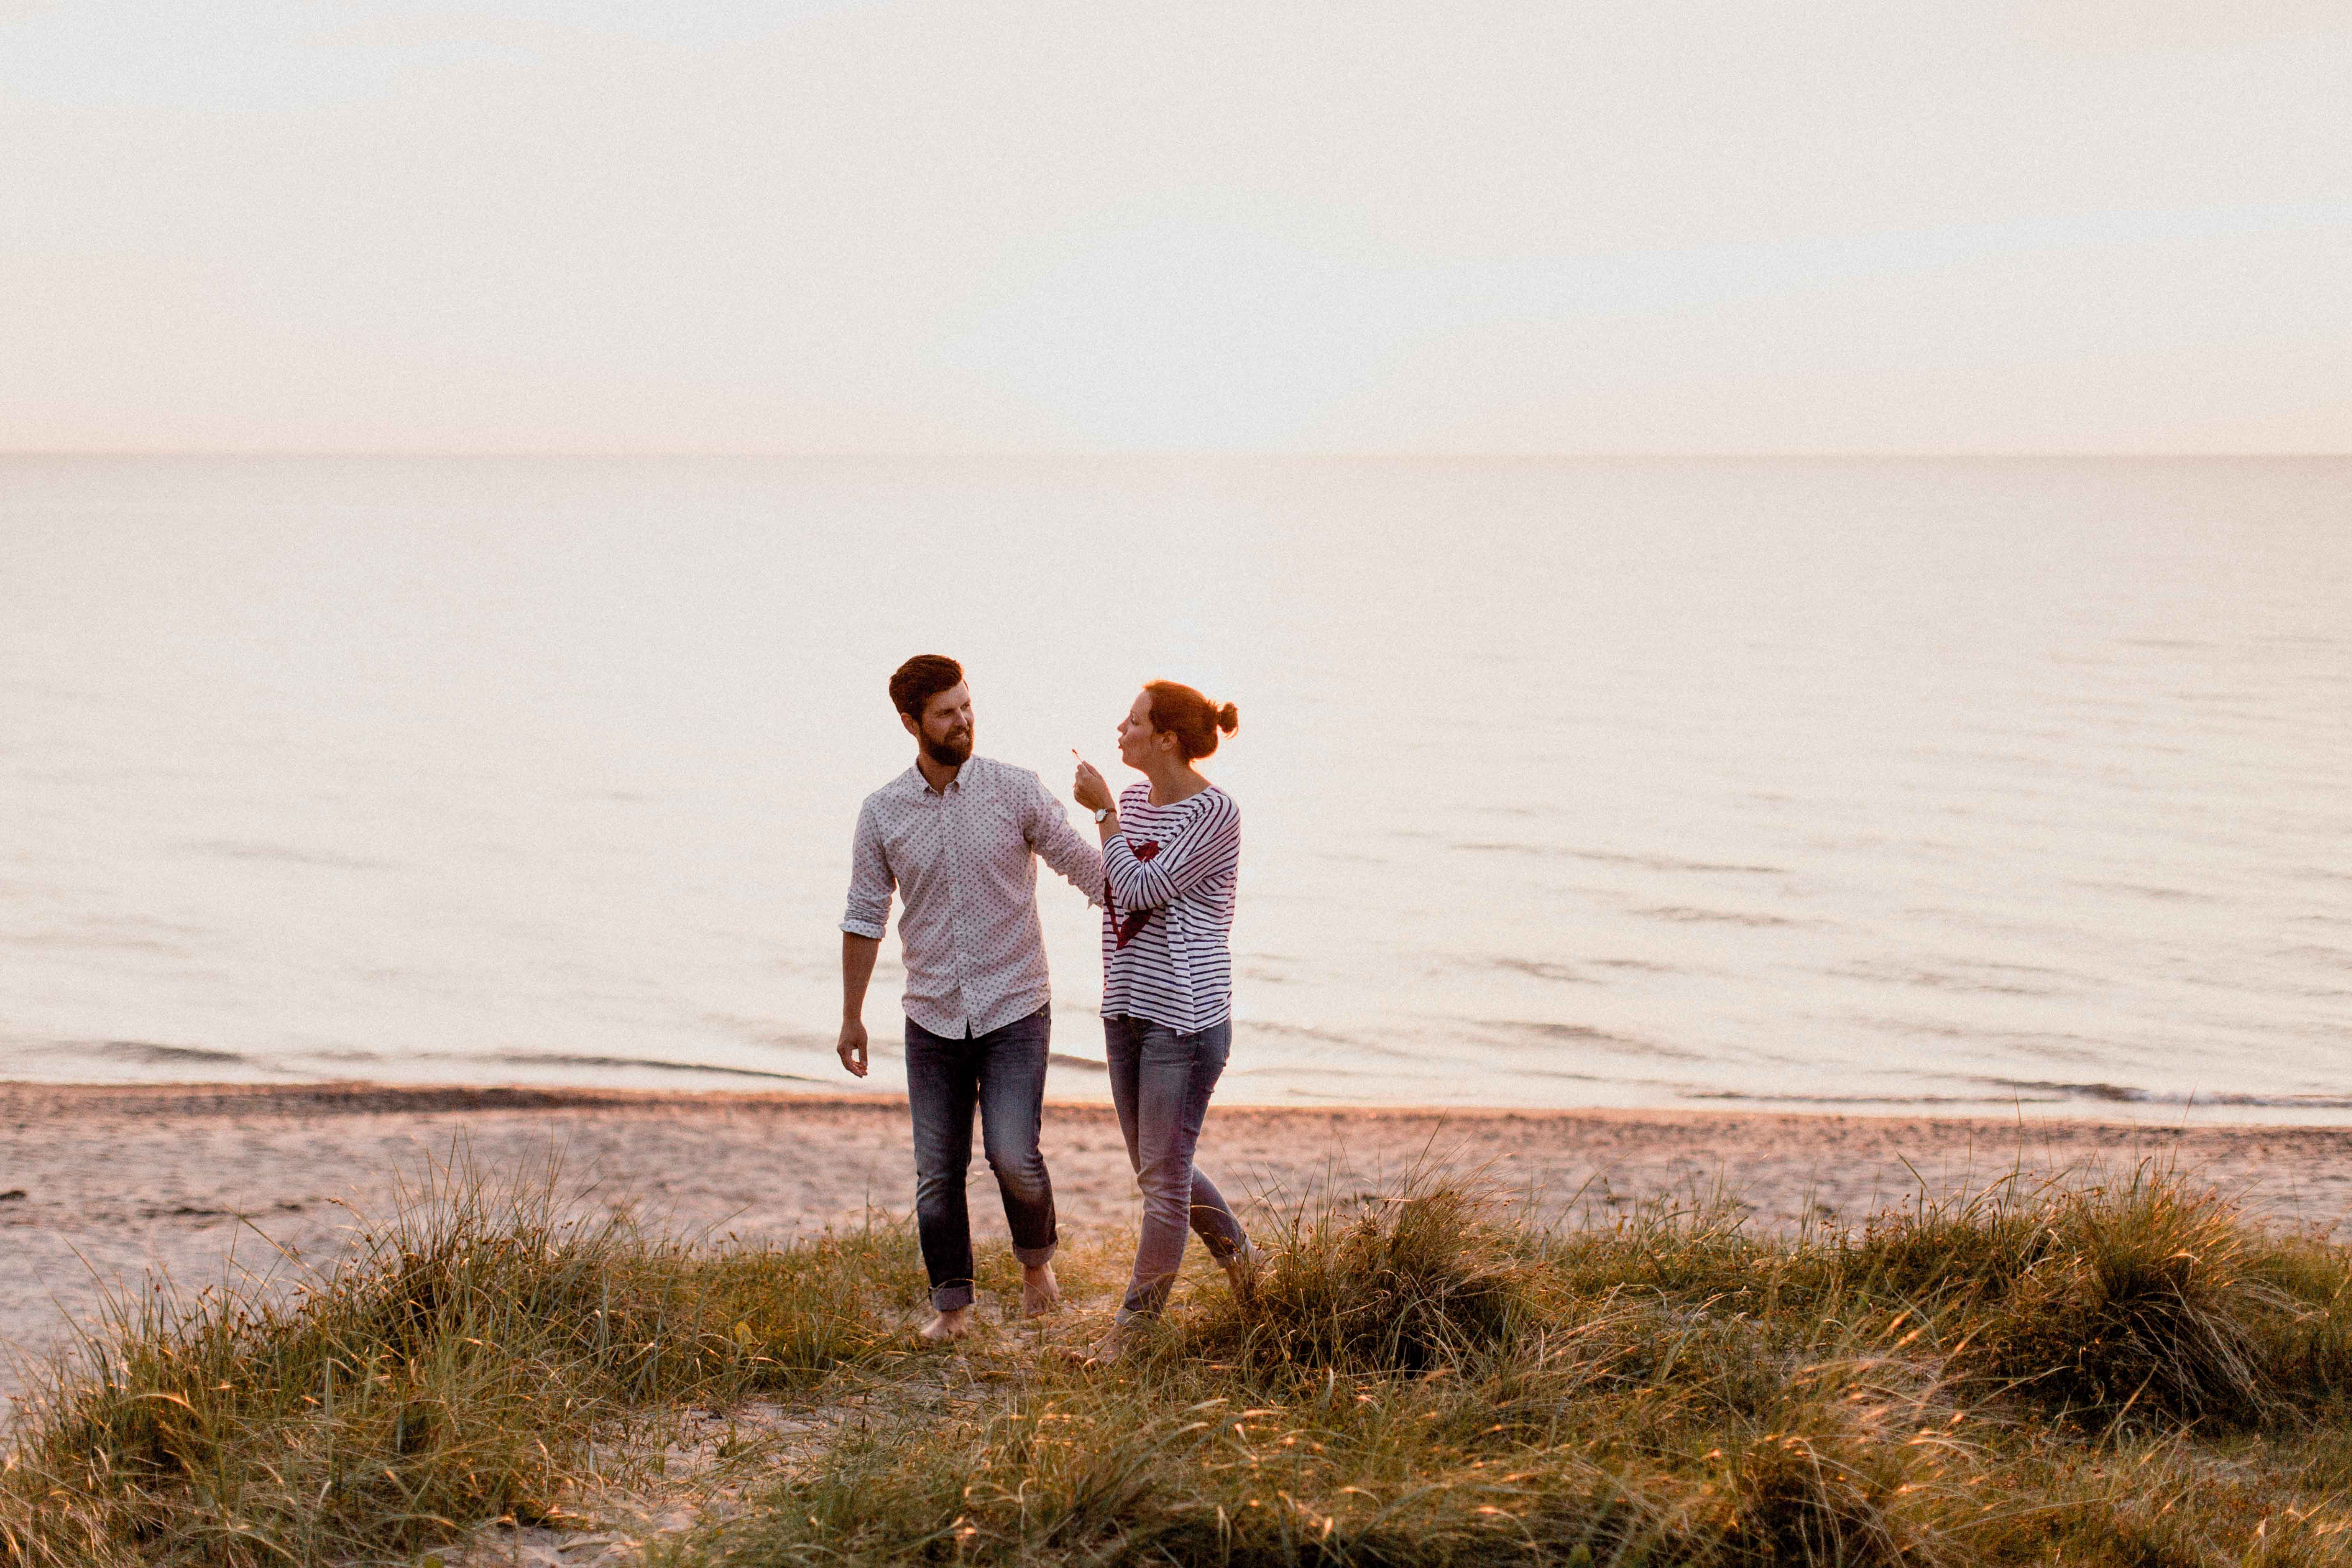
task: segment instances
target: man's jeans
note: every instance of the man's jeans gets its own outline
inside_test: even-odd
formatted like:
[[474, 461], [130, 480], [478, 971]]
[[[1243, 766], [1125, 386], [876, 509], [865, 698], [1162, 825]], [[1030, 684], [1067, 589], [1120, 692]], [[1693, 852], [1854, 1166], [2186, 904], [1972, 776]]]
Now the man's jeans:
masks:
[[1181, 1263], [1188, 1228], [1197, 1231], [1221, 1265], [1248, 1247], [1244, 1229], [1212, 1181], [1193, 1166], [1193, 1156], [1212, 1093], [1228, 1058], [1231, 1037], [1229, 1020], [1197, 1034], [1178, 1035], [1165, 1026], [1124, 1015], [1104, 1018], [1112, 1094], [1144, 1205], [1141, 1235], [1133, 1275], [1118, 1315], [1120, 1321], [1156, 1313], [1165, 1302]]
[[1051, 1010], [1041, 1007], [1036, 1013], [979, 1037], [954, 1040], [933, 1034], [909, 1019], [906, 1023], [906, 1060], [918, 1178], [916, 1205], [919, 1237], [935, 1309], [945, 1311], [972, 1304], [974, 1267], [966, 1197], [974, 1110], [981, 1110], [986, 1159], [996, 1177], [1017, 1259], [1030, 1268], [1049, 1261], [1056, 1249], [1057, 1233], [1050, 1180], [1039, 1146], [1043, 1091], [1047, 1068]]

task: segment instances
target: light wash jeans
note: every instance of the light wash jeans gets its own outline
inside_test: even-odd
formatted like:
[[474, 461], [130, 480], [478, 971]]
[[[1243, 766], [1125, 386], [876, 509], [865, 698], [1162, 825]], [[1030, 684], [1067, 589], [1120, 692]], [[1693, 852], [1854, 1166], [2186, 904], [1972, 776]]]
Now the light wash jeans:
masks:
[[935, 1309], [946, 1311], [971, 1305], [974, 1265], [966, 1195], [975, 1108], [981, 1115], [986, 1157], [998, 1184], [1017, 1260], [1031, 1268], [1052, 1259], [1058, 1237], [1053, 1193], [1039, 1142], [1050, 1035], [1050, 1010], [1043, 1009], [977, 1037], [949, 1038], [906, 1021], [906, 1061], [918, 1179], [916, 1203], [919, 1238]]
[[1192, 1163], [1211, 1096], [1230, 1054], [1231, 1026], [1227, 1020], [1197, 1034], [1181, 1035], [1158, 1023], [1118, 1014], [1104, 1018], [1111, 1089], [1123, 1135], [1144, 1201], [1141, 1236], [1132, 1278], [1118, 1315], [1120, 1321], [1158, 1313], [1168, 1297], [1182, 1258], [1188, 1228], [1197, 1232], [1221, 1265], [1248, 1248], [1244, 1228], [1213, 1183]]

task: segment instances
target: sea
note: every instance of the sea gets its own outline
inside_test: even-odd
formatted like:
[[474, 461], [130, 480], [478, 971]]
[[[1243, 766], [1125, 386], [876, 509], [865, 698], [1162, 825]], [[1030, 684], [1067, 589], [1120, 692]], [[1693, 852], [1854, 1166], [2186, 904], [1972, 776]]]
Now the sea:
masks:
[[[1068, 793], [1074, 749], [1119, 781], [1112, 729], [1141, 681], [1166, 676], [1238, 704], [1241, 728], [1203, 767], [1241, 804], [1244, 845], [1228, 1104], [1746, 1109], [2285, 1122], [2352, 1122], [2352, 459], [1703, 460], [64, 458], [0, 458], [0, 1079], [63, 1082], [452, 1083], [830, 1091], [901, 1087], [895, 936], [867, 1007], [877, 1067], [860, 1085], [834, 1060], [847, 846], [860, 799], [912, 762], [884, 684], [906, 656], [945, 652], [968, 668], [981, 750]], [[1096, 914], [1048, 871], [1038, 889], [1055, 983], [1053, 1097], [1103, 1099]]]

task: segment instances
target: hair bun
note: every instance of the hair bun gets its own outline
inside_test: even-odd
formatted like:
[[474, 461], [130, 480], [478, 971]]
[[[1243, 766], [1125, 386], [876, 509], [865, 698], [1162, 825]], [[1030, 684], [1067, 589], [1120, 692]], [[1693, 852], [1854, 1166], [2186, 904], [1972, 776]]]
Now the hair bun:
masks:
[[1237, 731], [1238, 714], [1236, 705], [1228, 701], [1216, 711], [1215, 718], [1219, 730], [1230, 735]]

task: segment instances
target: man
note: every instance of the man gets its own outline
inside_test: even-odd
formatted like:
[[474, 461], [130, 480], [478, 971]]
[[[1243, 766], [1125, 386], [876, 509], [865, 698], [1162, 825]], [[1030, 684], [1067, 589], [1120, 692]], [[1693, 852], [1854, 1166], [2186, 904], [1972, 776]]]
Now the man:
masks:
[[851, 1075], [867, 1075], [868, 1039], [861, 1011], [895, 888], [901, 900], [906, 1060], [917, 1164], [917, 1226], [936, 1316], [922, 1334], [944, 1342], [969, 1331], [974, 1268], [965, 1192], [975, 1106], [1024, 1279], [1024, 1311], [1049, 1312], [1061, 1300], [1050, 1262], [1058, 1241], [1053, 1197], [1038, 1140], [1050, 1035], [1049, 981], [1035, 903], [1035, 856], [1097, 902], [1104, 881], [1099, 850], [1080, 838], [1036, 774], [974, 755], [971, 700], [960, 665], [940, 655], [911, 658], [890, 679], [889, 696], [919, 749], [914, 766], [865, 799], [856, 828], [843, 943], [844, 1013], [837, 1054]]

